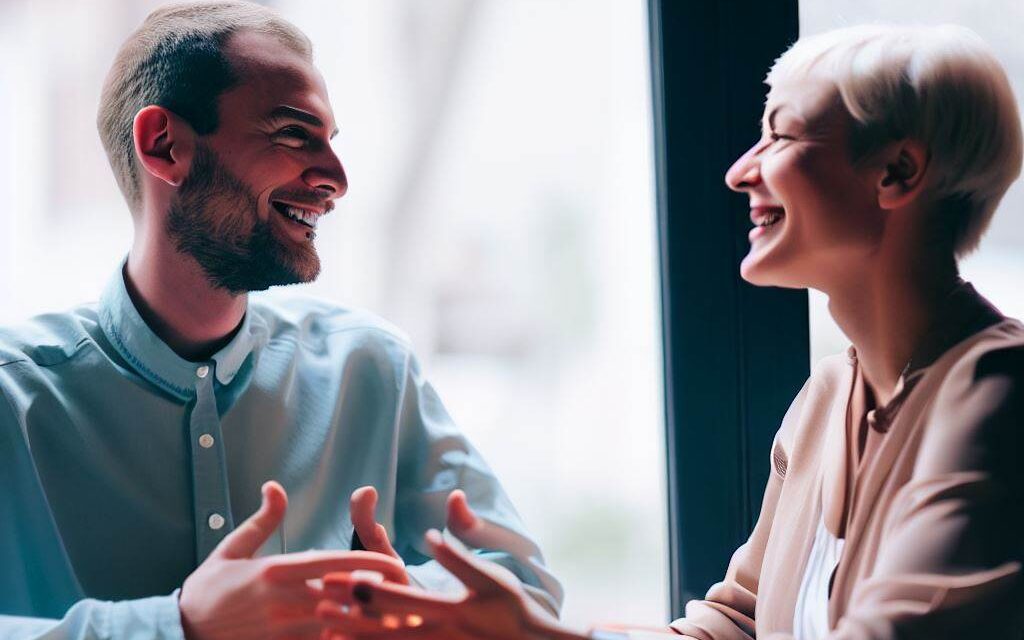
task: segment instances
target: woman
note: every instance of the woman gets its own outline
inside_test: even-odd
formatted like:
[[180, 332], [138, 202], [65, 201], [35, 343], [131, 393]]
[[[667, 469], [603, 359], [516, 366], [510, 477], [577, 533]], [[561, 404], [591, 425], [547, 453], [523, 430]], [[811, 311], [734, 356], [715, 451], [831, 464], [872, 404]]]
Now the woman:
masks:
[[[687, 637], [708, 640], [752, 638], [1021, 638], [1024, 634], [1024, 475], [1019, 466], [1024, 425], [1024, 325], [1004, 317], [958, 277], [957, 260], [976, 246], [1002, 196], [1022, 169], [1020, 117], [1005, 74], [985, 44], [968, 29], [945, 27], [855, 27], [800, 40], [771, 69], [762, 138], [732, 166], [725, 179], [729, 187], [750, 197], [751, 249], [741, 264], [741, 277], [758, 286], [812, 287], [829, 295], [829, 311], [853, 344], [847, 354], [823, 360], [792, 404], [774, 441], [771, 473], [758, 523], [747, 543], [735, 552], [725, 577], [666, 629], [574, 632], [537, 613], [496, 567], [473, 558], [434, 534], [427, 539], [437, 558], [467, 585], [467, 596], [455, 600], [387, 584], [371, 584], [341, 574], [327, 579], [340, 603], [322, 603], [321, 612], [335, 628], [358, 637], [485, 638]], [[472, 529], [489, 525], [474, 520], [457, 494], [451, 504], [465, 524], [462, 538], [472, 545]]]

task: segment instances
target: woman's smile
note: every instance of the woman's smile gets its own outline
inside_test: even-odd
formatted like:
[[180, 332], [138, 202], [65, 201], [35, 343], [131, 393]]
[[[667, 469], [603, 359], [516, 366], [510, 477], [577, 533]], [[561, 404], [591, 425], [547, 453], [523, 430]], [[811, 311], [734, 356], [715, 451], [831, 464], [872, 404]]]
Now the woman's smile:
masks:
[[785, 213], [784, 207], [778, 206], [770, 206], [758, 205], [751, 207], [750, 220], [755, 225], [748, 235], [748, 239], [752, 242], [756, 239], [771, 233], [781, 226]]

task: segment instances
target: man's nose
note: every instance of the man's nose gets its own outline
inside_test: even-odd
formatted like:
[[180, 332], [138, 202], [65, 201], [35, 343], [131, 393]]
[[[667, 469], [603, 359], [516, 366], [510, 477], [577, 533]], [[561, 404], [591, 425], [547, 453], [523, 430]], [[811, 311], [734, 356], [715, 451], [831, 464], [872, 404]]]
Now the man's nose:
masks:
[[741, 192], [748, 190], [761, 182], [759, 150], [760, 143], [750, 149], [734, 162], [726, 174], [725, 181], [728, 187], [734, 191]]
[[346, 173], [340, 160], [333, 150], [328, 149], [319, 159], [318, 163], [306, 171], [303, 176], [304, 181], [312, 188], [328, 192], [331, 199], [339, 198], [345, 194], [348, 185]]

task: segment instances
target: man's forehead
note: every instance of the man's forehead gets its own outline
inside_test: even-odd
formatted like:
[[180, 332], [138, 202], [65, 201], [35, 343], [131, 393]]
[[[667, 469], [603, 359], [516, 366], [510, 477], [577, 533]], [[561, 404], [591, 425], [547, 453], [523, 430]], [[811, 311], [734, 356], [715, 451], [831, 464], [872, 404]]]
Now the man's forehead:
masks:
[[227, 92], [242, 94], [248, 106], [266, 116], [281, 105], [289, 105], [311, 113], [329, 125], [333, 125], [333, 117], [323, 78], [309, 60], [274, 37], [267, 34], [244, 32], [232, 37], [224, 49], [232, 66], [240, 76], [238, 84]]

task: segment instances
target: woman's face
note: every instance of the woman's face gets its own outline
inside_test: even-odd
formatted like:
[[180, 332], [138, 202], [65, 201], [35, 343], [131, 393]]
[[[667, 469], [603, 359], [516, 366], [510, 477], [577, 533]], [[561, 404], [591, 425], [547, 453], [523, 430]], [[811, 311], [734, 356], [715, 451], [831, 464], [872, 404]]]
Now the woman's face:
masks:
[[749, 195], [753, 228], [749, 234], [751, 248], [741, 265], [741, 276], [751, 284], [797, 288], [810, 287], [826, 291], [862, 270], [878, 246], [884, 224], [883, 211], [879, 208], [875, 183], [878, 176], [869, 168], [855, 168], [848, 155], [848, 137], [853, 120], [841, 103], [833, 84], [822, 80], [804, 78], [777, 83], [768, 94], [762, 125], [762, 138], [732, 165], [725, 178], [729, 188]]

